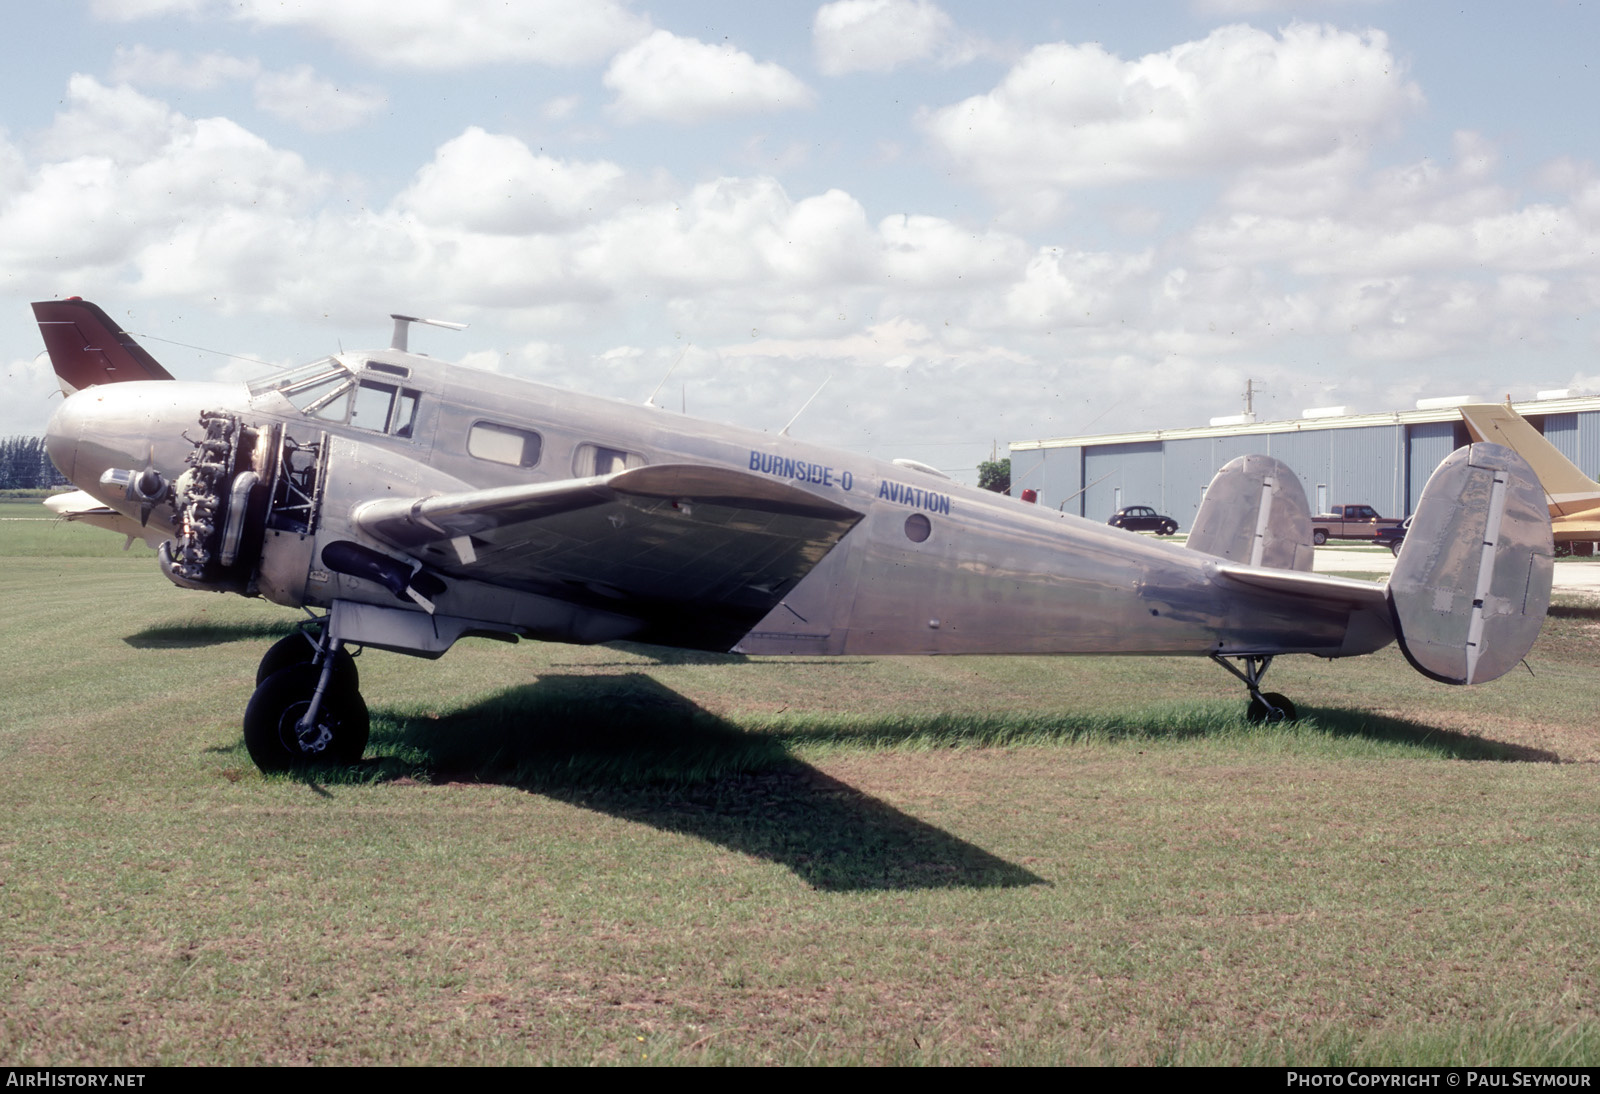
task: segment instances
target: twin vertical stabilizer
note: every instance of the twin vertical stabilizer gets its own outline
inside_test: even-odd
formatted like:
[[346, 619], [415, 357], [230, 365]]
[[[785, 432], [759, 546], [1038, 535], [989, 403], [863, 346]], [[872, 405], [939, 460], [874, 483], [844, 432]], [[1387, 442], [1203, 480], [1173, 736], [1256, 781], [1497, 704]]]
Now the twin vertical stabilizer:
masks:
[[1310, 572], [1313, 560], [1312, 529], [1307, 498], [1298, 477], [1285, 463], [1270, 456], [1255, 454], [1236, 458], [1220, 470], [1209, 485], [1187, 540], [1188, 548], [1244, 565]]
[[1401, 647], [1415, 668], [1432, 678], [1455, 685], [1483, 682], [1502, 676], [1525, 656], [1537, 637], [1549, 605], [1553, 574], [1553, 541], [1544, 488], [1528, 463], [1507, 447], [1482, 442], [1455, 451], [1431, 475], [1413, 517], [1387, 591]]

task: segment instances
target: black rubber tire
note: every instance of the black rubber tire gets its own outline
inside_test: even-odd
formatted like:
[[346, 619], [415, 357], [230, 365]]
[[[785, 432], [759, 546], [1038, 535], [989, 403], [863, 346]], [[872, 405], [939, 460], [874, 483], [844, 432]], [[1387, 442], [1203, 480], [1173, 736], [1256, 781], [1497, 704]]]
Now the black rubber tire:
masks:
[[1391, 552], [1397, 558], [1401, 552], [1403, 540], [1395, 540], [1390, 545]]
[[[277, 641], [263, 657], [258, 667], [256, 682], [258, 687], [270, 676], [293, 665], [310, 664], [315, 654], [315, 648], [311, 639], [302, 632], [296, 632]], [[354, 659], [342, 646], [336, 656], [336, 681], [349, 690], [359, 691], [359, 672]]]
[[1175, 534], [1177, 530], [1177, 526], [1175, 522], [1169, 520], [1164, 523], [1161, 528], [1159, 534], [1166, 536], [1171, 536]]
[[366, 748], [370, 729], [367, 708], [357, 689], [338, 686], [338, 677], [323, 698], [316, 727], [326, 731], [327, 740], [311, 745], [301, 743], [296, 728], [315, 691], [321, 672], [308, 662], [289, 666], [269, 676], [253, 693], [244, 715], [244, 740], [252, 759], [263, 772], [282, 771], [315, 764], [351, 764], [359, 761]]
[[1247, 720], [1253, 723], [1270, 723], [1291, 722], [1297, 720], [1297, 711], [1293, 703], [1280, 693], [1263, 693], [1261, 699], [1252, 698], [1246, 712]]
[[1319, 546], [1325, 545], [1328, 539], [1326, 532], [1319, 530], [1314, 530], [1312, 539], [1314, 545]]

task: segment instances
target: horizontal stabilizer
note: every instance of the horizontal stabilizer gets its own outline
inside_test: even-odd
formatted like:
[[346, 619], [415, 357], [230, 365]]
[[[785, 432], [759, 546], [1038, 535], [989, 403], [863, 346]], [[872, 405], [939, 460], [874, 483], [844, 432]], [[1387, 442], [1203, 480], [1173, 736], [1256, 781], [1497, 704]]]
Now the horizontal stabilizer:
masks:
[[174, 379], [161, 365], [97, 305], [77, 298], [36, 302], [32, 306], [59, 383], [66, 395], [100, 383]]
[[1298, 476], [1284, 463], [1270, 456], [1256, 454], [1236, 458], [1221, 469], [1208, 486], [1187, 541], [1188, 548], [1244, 565], [1310, 572], [1313, 556], [1311, 520], [1307, 500]]
[[1254, 568], [1235, 565], [1225, 565], [1217, 568], [1217, 575], [1226, 581], [1258, 590], [1268, 591], [1313, 601], [1344, 605], [1352, 608], [1386, 611], [1387, 605], [1384, 586], [1374, 582], [1305, 572]]
[[1553, 539], [1543, 488], [1530, 465], [1510, 449], [1497, 444], [1479, 443], [1457, 450], [1436, 469], [1424, 489], [1387, 589], [1401, 647], [1415, 668], [1434, 679], [1455, 684], [1478, 683], [1498, 678], [1521, 661], [1536, 640], [1549, 604], [1553, 573]]

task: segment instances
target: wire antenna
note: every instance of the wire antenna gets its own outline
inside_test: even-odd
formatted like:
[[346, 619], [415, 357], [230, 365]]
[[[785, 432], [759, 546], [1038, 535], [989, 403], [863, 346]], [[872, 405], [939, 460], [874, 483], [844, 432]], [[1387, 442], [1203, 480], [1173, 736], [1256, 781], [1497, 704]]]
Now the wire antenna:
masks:
[[669, 378], [684, 358], [692, 343], [685, 345], [670, 367], [644, 402], [644, 406], [656, 406], [654, 399]]
[[830, 374], [783, 428], [780, 432], [779, 436], [786, 436], [792, 426], [817, 397], [833, 378]]

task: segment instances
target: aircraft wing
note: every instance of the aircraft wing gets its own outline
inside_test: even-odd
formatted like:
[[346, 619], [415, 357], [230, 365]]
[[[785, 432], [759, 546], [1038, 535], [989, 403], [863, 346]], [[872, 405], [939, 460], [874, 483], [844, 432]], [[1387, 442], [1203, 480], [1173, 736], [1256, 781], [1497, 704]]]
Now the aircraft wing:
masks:
[[46, 497], [43, 502], [44, 507], [57, 517], [70, 522], [81, 522], [125, 536], [124, 551], [137, 539], [141, 539], [154, 549], [171, 537], [166, 533], [150, 526], [142, 526], [136, 521], [103, 504], [87, 492], [80, 490]]
[[637, 468], [601, 477], [494, 488], [427, 497], [377, 500], [357, 506], [352, 518], [362, 530], [421, 561], [438, 574], [518, 588], [640, 617], [648, 624], [640, 640], [687, 640], [706, 648], [728, 648], [784, 597], [863, 516], [784, 482], [736, 470], [692, 465], [662, 465]]

